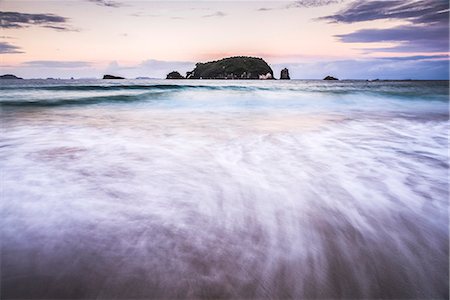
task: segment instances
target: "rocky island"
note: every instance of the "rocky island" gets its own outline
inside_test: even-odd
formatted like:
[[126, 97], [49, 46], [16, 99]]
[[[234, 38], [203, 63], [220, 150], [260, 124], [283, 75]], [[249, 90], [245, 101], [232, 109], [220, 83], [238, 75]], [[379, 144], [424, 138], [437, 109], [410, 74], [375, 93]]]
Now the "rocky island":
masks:
[[6, 74], [4, 75], [0, 75], [0, 79], [24, 79], [19, 77], [18, 77], [12, 74]]
[[280, 79], [283, 80], [290, 80], [289, 71], [287, 68], [285, 68], [281, 70], [280, 75]]
[[183, 77], [180, 73], [176, 71], [173, 71], [168, 74], [167, 73], [166, 79], [185, 79], [185, 77]]
[[261, 58], [242, 56], [238, 56], [234, 57], [231, 57], [204, 63], [197, 63], [195, 69], [186, 73], [186, 77], [181, 76], [178, 72], [172, 72], [167, 75], [167, 79], [243, 79], [274, 79], [273, 71], [269, 65]]
[[322, 80], [333, 80], [331, 81], [335, 80], [333, 81], [338, 80], [340, 80], [338, 78], [331, 76], [327, 76]]

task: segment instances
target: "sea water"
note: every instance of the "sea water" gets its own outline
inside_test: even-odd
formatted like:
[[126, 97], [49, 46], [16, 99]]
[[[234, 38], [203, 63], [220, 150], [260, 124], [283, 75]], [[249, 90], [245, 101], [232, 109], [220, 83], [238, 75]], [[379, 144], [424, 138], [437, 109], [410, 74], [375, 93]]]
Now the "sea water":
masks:
[[1, 120], [0, 159], [1, 177], [1, 298], [73, 298], [93, 299], [166, 298], [449, 298], [448, 174], [449, 88], [447, 81], [292, 81], [48, 80], [2, 80], [0, 84]]

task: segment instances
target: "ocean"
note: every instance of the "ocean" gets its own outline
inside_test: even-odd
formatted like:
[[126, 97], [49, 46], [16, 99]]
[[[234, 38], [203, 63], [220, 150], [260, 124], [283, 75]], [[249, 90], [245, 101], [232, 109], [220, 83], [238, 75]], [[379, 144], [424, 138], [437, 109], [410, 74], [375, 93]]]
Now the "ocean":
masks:
[[256, 299], [319, 298], [449, 298], [449, 292], [449, 81], [288, 81], [128, 80], [4, 80], [0, 82], [1, 122], [0, 154], [1, 186], [1, 298], [89, 299], [210, 298]]

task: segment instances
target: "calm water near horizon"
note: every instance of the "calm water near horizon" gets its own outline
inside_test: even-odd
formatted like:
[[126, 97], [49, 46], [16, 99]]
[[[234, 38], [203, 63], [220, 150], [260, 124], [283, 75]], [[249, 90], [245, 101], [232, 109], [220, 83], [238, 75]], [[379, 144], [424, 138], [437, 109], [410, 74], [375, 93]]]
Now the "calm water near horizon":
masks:
[[124, 80], [4, 80], [0, 83], [1, 123], [0, 151], [1, 189], [0, 230], [1, 238], [1, 298], [89, 299], [172, 298], [307, 298], [449, 298], [449, 149], [449, 81], [292, 81]]

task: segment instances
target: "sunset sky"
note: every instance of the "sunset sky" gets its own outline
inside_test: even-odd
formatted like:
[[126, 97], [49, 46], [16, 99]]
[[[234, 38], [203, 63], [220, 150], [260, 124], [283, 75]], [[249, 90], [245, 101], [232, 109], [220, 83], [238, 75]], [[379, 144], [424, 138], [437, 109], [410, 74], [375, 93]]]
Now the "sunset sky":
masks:
[[317, 79], [330, 74], [339, 78], [370, 79], [376, 78], [395, 79], [449, 79], [449, 33], [448, 28], [449, 4], [447, 0], [400, 1], [305, 0], [301, 1], [124, 1], [114, 0], [40, 1], [0, 0], [0, 24], [2, 29], [0, 34], [1, 74], [10, 73], [26, 78], [45, 77], [100, 77], [106, 73], [133, 78], [139, 76], [162, 78], [170, 71], [177, 70], [183, 73], [193, 68], [195, 62], [213, 60], [228, 56], [245, 55], [262, 57], [271, 65], [277, 77], [281, 68], [288, 67], [293, 78], [306, 79]]

